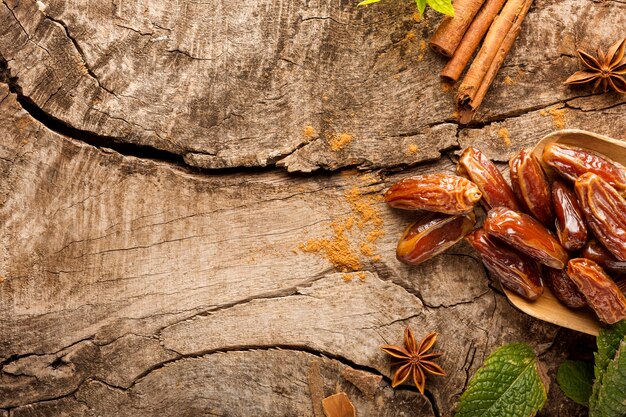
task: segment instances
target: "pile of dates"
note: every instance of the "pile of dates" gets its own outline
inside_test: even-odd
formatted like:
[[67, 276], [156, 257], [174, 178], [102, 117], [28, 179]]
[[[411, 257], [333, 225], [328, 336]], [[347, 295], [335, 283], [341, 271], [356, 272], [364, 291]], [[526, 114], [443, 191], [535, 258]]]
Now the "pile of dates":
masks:
[[[535, 300], [542, 295], [545, 283], [562, 303], [571, 308], [591, 307], [601, 321], [611, 324], [626, 318], [626, 300], [623, 291], [626, 287], [626, 199], [626, 168], [604, 156], [589, 150], [555, 143], [545, 146], [542, 161], [559, 174], [560, 179], [551, 182], [537, 157], [528, 149], [523, 150], [509, 161], [512, 188], [493, 163], [479, 151], [471, 147], [464, 150], [458, 162], [456, 176], [442, 173], [409, 177], [394, 184], [385, 194], [385, 200], [389, 206], [400, 209], [424, 211], [423, 215], [405, 230], [397, 246], [397, 258], [406, 264], [417, 265], [444, 251], [464, 238], [479, 254], [485, 266], [505, 287], [529, 300]], [[476, 227], [475, 206], [480, 202], [487, 214], [481, 229]]]

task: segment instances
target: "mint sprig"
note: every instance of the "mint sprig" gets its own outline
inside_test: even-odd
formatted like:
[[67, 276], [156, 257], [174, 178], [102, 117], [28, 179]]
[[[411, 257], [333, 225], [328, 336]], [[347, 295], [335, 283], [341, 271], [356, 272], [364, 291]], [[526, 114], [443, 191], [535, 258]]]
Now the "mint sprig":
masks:
[[[597, 339], [598, 352], [594, 355], [595, 365], [574, 361], [566, 361], [560, 367], [557, 374], [557, 381], [564, 394], [576, 402], [589, 406], [589, 417], [626, 417], [626, 320], [601, 329]], [[592, 383], [591, 390], [588, 389]]]
[[534, 416], [543, 406], [547, 397], [547, 393], [539, 371], [537, 358], [531, 347], [523, 343], [512, 343], [499, 348], [487, 358], [483, 367], [478, 370], [469, 383], [466, 391], [462, 394], [455, 417], [496, 417], [500, 416], [515, 417], [527, 417]]
[[626, 416], [626, 339], [622, 340], [614, 358], [608, 365], [602, 377], [601, 383], [598, 384], [597, 393], [593, 403], [590, 403], [590, 417], [611, 417]]
[[[420, 15], [423, 15], [427, 4], [436, 11], [445, 15], [454, 16], [454, 9], [452, 5], [451, 0], [415, 0]], [[364, 0], [357, 4], [360, 6], [368, 5], [378, 2], [382, 0]]]
[[586, 362], [570, 360], [566, 360], [559, 366], [556, 377], [558, 384], [565, 395], [577, 403], [583, 405], [588, 406], [590, 397], [592, 392], [592, 388], [594, 377], [594, 368], [593, 364]]

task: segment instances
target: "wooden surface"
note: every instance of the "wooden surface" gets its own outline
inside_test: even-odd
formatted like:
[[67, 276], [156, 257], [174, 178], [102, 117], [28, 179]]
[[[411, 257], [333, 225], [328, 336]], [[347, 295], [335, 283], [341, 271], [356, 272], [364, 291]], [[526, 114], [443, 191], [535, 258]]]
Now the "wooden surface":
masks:
[[[473, 251], [464, 244], [418, 267], [410, 268], [395, 261], [395, 242], [412, 215], [388, 209], [380, 200], [381, 192], [397, 179], [414, 173], [452, 171], [457, 150], [474, 144], [498, 162], [559, 127], [582, 128], [626, 140], [626, 96], [590, 94], [588, 90], [567, 88], [560, 83], [577, 68], [575, 48], [605, 47], [623, 34], [624, 1], [537, 0], [474, 126], [459, 127], [453, 117], [453, 92], [445, 92], [437, 78], [444, 61], [423, 47], [440, 18], [430, 10], [423, 21], [414, 20], [412, 1], [386, 0], [375, 6], [357, 9], [352, 1], [134, 1], [119, 2], [1, 0], [0, 15], [0, 416], [320, 416], [322, 397], [345, 390], [361, 416], [451, 416], [468, 379], [494, 348], [508, 341], [526, 341], [536, 349], [553, 380], [544, 416], [578, 416], [586, 412], [563, 397], [553, 379], [557, 365], [567, 357], [590, 358], [591, 338], [536, 321], [515, 310], [493, 286]], [[437, 349], [446, 352], [441, 361], [449, 376], [428, 379], [426, 398], [411, 387], [390, 389], [390, 363], [378, 345], [399, 342], [407, 323], [419, 337], [438, 330]]]

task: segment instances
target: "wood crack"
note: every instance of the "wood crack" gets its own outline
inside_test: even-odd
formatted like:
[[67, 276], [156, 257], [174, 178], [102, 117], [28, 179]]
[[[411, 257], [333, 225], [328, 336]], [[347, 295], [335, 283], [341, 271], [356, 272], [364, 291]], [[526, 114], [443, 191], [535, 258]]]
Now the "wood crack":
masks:
[[63, 21], [59, 19], [53, 17], [43, 12], [46, 19], [62, 27], [67, 37], [71, 42], [79, 55], [86, 70], [89, 76], [95, 80], [98, 86], [102, 89], [115, 96], [116, 94], [111, 90], [102, 84], [99, 78], [90, 67], [87, 60], [84, 52], [82, 48], [77, 41], [71, 34], [68, 25]]

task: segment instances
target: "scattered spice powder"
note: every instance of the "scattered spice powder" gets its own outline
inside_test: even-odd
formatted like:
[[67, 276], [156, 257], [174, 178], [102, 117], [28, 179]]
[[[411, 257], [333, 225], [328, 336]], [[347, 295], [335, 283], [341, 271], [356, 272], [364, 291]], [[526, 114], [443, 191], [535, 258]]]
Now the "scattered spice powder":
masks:
[[[441, 90], [446, 93], [451, 91], [453, 86], [453, 84], [446, 82], [441, 82]], [[454, 117], [457, 118], [458, 118], [458, 113], [459, 112], [455, 111], [456, 116]]]
[[315, 130], [312, 126], [308, 125], [306, 126], [305, 127], [303, 133], [305, 138], [309, 139], [315, 136]]
[[365, 282], [366, 278], [366, 273], [362, 271], [358, 273], [357, 274], [357, 275], [359, 279], [361, 282]]
[[353, 279], [353, 275], [349, 273], [344, 273], [342, 277], [344, 281], [344, 282], [348, 283], [352, 281]]
[[347, 144], [353, 140], [353, 136], [349, 134], [345, 133], [340, 133], [342, 134], [336, 135], [331, 137], [330, 146], [331, 150], [334, 151], [338, 151], [344, 148]]
[[301, 251], [309, 253], [315, 253], [322, 252], [326, 258], [330, 261], [337, 270], [344, 272], [360, 270], [361, 264], [358, 258], [351, 249], [349, 240], [345, 234], [345, 224], [341, 224], [337, 222], [333, 222], [331, 226], [335, 235], [330, 239], [312, 239], [300, 245], [299, 247]]
[[552, 117], [554, 127], [558, 129], [563, 129], [565, 126], [565, 115], [566, 111], [565, 108], [557, 109], [559, 108], [553, 108], [549, 110], [549, 113]]
[[371, 221], [375, 227], [380, 227], [384, 223], [377, 209], [372, 206], [370, 202], [369, 202], [361, 196], [361, 191], [356, 187], [354, 187], [350, 190], [345, 192], [345, 198], [352, 207], [355, 212], [359, 214], [359, 218], [357, 222], [358, 227], [361, 228], [367, 223]]
[[412, 15], [412, 19], [416, 22], [418, 22], [422, 21], [422, 17], [418, 12], [414, 12]]
[[498, 137], [503, 140], [503, 141], [506, 146], [510, 146], [511, 144], [508, 128], [502, 127], [498, 130]]
[[542, 109], [539, 113], [543, 118], [549, 115], [552, 117], [553, 125], [556, 129], [561, 129], [565, 127], [565, 115], [566, 111], [565, 108], [559, 108], [555, 107], [547, 111]]
[[416, 36], [415, 32], [411, 30], [412, 31], [407, 32], [407, 33], [404, 38], [404, 39], [402, 40], [407, 42], [415, 39], [416, 37]]
[[360, 252], [364, 255], [370, 257], [374, 255], [374, 253], [372, 247], [367, 243], [363, 242], [360, 246]]
[[[323, 256], [331, 262], [335, 269], [349, 275], [349, 272], [360, 271], [362, 263], [359, 254], [376, 262], [380, 261], [380, 256], [376, 254], [376, 241], [385, 234], [382, 229], [383, 221], [379, 211], [373, 204], [380, 201], [380, 194], [368, 194], [355, 185], [344, 193], [345, 198], [354, 213], [350, 216], [331, 222], [332, 236], [328, 238], [311, 239], [299, 245], [299, 250], [306, 253], [317, 253]], [[354, 176], [349, 181], [359, 180], [363, 183], [371, 184], [377, 181], [370, 173], [358, 177]], [[347, 176], [355, 174], [354, 170], [346, 171], [341, 174]], [[357, 241], [351, 242], [350, 236]]]
[[368, 234], [366, 238], [368, 242], [373, 243], [374, 243], [381, 237], [386, 233], [381, 229], [375, 229], [368, 233]]
[[420, 43], [420, 52], [417, 59], [419, 60], [417, 61], [421, 61], [424, 59], [427, 47], [426, 41], [425, 40], [421, 40]]
[[407, 154], [411, 154], [409, 155], [415, 154], [417, 153], [419, 149], [417, 145], [415, 144], [409, 144], [409, 146], [407, 148]]

